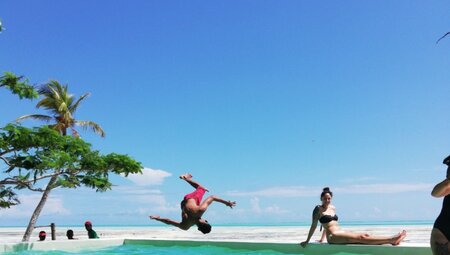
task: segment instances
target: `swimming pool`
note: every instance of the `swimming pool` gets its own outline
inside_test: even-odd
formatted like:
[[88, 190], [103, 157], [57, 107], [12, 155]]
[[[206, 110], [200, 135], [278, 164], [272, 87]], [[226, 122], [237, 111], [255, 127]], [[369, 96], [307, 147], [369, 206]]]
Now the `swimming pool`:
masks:
[[[131, 255], [220, 255], [224, 254], [229, 255], [294, 255], [305, 254], [303, 253], [287, 253], [271, 250], [257, 250], [235, 249], [224, 247], [205, 245], [195, 247], [177, 246], [166, 247], [140, 244], [132, 245], [124, 245], [96, 250], [95, 251], [89, 250], [82, 250], [78, 252], [52, 251], [25, 251], [9, 253], [4, 253], [8, 255], [80, 255], [84, 254], [99, 255], [120, 255], [124, 254]], [[333, 253], [336, 255], [356, 255], [353, 253]]]
[[[430, 247], [422, 246], [401, 246], [379, 245], [339, 245], [317, 244], [311, 244], [305, 249], [301, 248], [297, 243], [266, 243], [244, 242], [208, 241], [174, 240], [156, 240], [134, 239], [125, 239], [123, 242], [109, 247], [96, 248], [94, 244], [100, 244], [99, 239], [92, 242], [65, 242], [66, 246], [59, 246], [67, 249], [58, 248], [54, 248], [43, 250], [36, 247], [32, 247], [19, 251], [7, 252], [3, 254], [12, 255], [41, 255], [45, 254], [56, 255], [66, 255], [70, 254], [75, 255], [81, 254], [104, 255], [126, 254], [135, 255], [215, 255], [242, 255], [246, 254], [253, 255], [291, 255], [295, 254], [308, 255], [415, 255], [431, 255]], [[71, 244], [73, 247], [78, 246], [78, 250], [68, 249]]]
[[180, 246], [165, 247], [148, 245], [123, 245], [121, 246], [106, 248], [94, 251], [90, 251], [86, 250], [74, 253], [73, 252], [53, 251], [27, 251], [11, 253], [5, 253], [9, 255], [42, 255], [46, 254], [55, 255], [79, 255], [83, 254], [102, 255], [117, 255], [121, 254], [138, 255], [207, 255], [218, 255], [222, 254], [233, 255], [242, 255], [246, 254], [253, 255], [287, 255], [289, 254], [277, 252], [272, 250], [262, 250], [254, 251], [233, 249], [224, 247], [210, 246], [205, 245], [205, 246], [192, 247]]

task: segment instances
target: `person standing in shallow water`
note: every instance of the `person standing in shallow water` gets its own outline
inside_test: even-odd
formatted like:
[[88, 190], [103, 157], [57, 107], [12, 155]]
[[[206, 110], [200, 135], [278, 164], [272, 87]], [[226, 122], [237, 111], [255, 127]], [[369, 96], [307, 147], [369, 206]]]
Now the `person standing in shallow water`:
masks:
[[78, 238], [74, 238], [74, 233], [72, 229], [68, 229], [70, 230], [67, 230], [66, 235], [69, 240], [74, 240]]
[[372, 236], [366, 233], [353, 233], [342, 230], [339, 226], [338, 221], [338, 217], [336, 214], [336, 208], [331, 203], [333, 194], [327, 186], [321, 194], [320, 199], [321, 197], [322, 204], [315, 207], [313, 211], [312, 222], [306, 241], [300, 243], [301, 246], [305, 248], [309, 242], [319, 222], [321, 223], [324, 229], [328, 243], [333, 244], [372, 244], [370, 245], [387, 244], [397, 245], [406, 237], [406, 231], [404, 230], [393, 237], [377, 236]]
[[38, 237], [39, 237], [39, 241], [44, 241], [46, 238], [46, 232], [44, 231], [40, 231]]
[[432, 251], [434, 255], [450, 255], [450, 156], [446, 157], [442, 163], [448, 166], [447, 171], [446, 178], [435, 186], [432, 191], [431, 196], [439, 198], [444, 197], [442, 208], [440, 213], [434, 224], [431, 234], [430, 241], [430, 246]]
[[181, 203], [181, 207], [182, 213], [181, 218], [183, 219], [179, 222], [166, 218], [162, 218], [156, 215], [148, 216], [152, 219], [171, 225], [175, 226], [183, 230], [187, 230], [194, 225], [197, 225], [199, 231], [200, 231], [204, 234], [208, 234], [211, 230], [211, 226], [207, 220], [200, 218], [205, 213], [207, 209], [214, 201], [222, 203], [231, 208], [237, 204], [233, 201], [227, 201], [216, 196], [210, 196], [202, 202], [202, 199], [205, 192], [208, 191], [205, 187], [193, 180], [191, 174], [185, 174], [180, 176], [180, 179], [184, 180], [197, 190], [184, 196], [184, 198]]
[[99, 238], [97, 234], [92, 228], [92, 223], [90, 221], [86, 221], [85, 223], [85, 227], [88, 232], [88, 235], [89, 239], [97, 239]]

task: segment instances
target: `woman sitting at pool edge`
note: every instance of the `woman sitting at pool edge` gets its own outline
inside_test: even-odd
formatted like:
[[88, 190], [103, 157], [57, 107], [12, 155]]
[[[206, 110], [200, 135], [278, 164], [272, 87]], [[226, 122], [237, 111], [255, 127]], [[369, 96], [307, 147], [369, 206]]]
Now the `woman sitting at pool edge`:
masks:
[[324, 229], [328, 243], [333, 244], [368, 244], [372, 245], [387, 244], [397, 245], [406, 237], [406, 231], [404, 230], [400, 233], [392, 237], [380, 236], [371, 236], [366, 233], [354, 233], [343, 231], [339, 226], [335, 208], [331, 203], [333, 194], [327, 186], [320, 195], [322, 204], [315, 207], [313, 211], [312, 222], [306, 241], [300, 243], [301, 247], [306, 247], [310, 240], [319, 222], [321, 223]]

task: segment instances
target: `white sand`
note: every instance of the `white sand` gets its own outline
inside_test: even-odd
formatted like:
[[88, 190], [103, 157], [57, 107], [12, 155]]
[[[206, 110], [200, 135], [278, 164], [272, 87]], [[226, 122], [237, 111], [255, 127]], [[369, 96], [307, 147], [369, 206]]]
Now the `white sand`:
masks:
[[[196, 240], [256, 241], [259, 242], [277, 242], [298, 243], [306, 239], [309, 228], [305, 226], [291, 227], [286, 226], [250, 227], [236, 227], [214, 226], [210, 234], [205, 235], [198, 231], [193, 226], [189, 231], [185, 231], [169, 226], [127, 227], [94, 227], [95, 232], [96, 231], [100, 238], [131, 238], [154, 239]], [[412, 225], [410, 226], [351, 226], [347, 227], [343, 226], [347, 231], [368, 233], [372, 235], [384, 235], [391, 236], [405, 229], [408, 233], [404, 243], [415, 243], [428, 244], [432, 225]], [[0, 228], [0, 243], [11, 243], [20, 242], [26, 228]], [[82, 239], [87, 239], [87, 234], [84, 227], [69, 228], [74, 231], [75, 238]], [[56, 226], [56, 240], [66, 240], [65, 234], [69, 227], [60, 227]], [[36, 229], [33, 233], [32, 237], [30, 241], [37, 241], [39, 231], [44, 230], [48, 233], [46, 241], [51, 241], [50, 228], [47, 229]], [[318, 240], [321, 232], [317, 229], [312, 241]]]

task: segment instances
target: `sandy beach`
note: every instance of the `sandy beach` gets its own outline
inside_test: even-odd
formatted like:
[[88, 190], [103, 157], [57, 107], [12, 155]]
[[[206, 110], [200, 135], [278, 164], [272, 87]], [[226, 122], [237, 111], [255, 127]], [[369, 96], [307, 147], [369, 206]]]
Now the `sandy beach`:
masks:
[[[238, 226], [234, 227], [228, 226], [215, 226], [210, 234], [204, 235], [192, 228], [188, 231], [184, 231], [168, 226], [125, 226], [123, 227], [94, 227], [100, 238], [131, 238], [154, 239], [193, 240], [213, 240], [236, 241], [277, 242], [299, 243], [305, 239], [309, 230], [309, 226]], [[404, 229], [409, 233], [403, 243], [428, 243], [432, 225], [380, 226], [366, 225], [368, 226], [354, 226], [344, 227], [345, 230], [356, 232], [365, 232], [374, 235], [393, 235]], [[11, 243], [20, 242], [26, 227], [4, 227], [0, 229], [0, 243]], [[56, 226], [56, 240], [67, 240], [65, 234], [68, 229], [73, 229], [75, 238], [82, 240], [88, 239], [86, 231], [83, 227], [60, 227]], [[46, 241], [51, 241], [50, 229], [36, 229], [30, 241], [36, 241], [39, 230], [44, 230], [48, 233]], [[317, 230], [312, 240], [318, 240], [321, 232]]]

